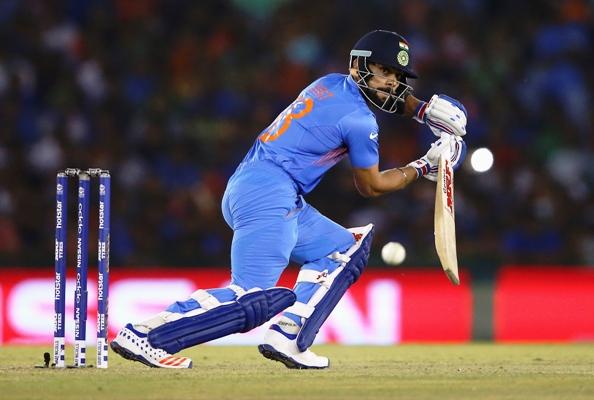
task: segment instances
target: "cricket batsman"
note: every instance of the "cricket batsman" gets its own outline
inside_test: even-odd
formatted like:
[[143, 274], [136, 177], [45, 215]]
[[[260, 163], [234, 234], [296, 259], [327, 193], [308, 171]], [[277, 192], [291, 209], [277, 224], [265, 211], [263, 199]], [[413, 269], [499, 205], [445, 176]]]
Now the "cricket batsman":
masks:
[[[374, 231], [373, 225], [347, 229], [326, 217], [306, 202], [304, 196], [315, 188], [327, 171], [345, 157], [349, 156], [355, 185], [362, 196], [373, 197], [402, 189], [422, 176], [435, 182], [439, 157], [444, 152], [450, 153], [453, 166], [458, 168], [465, 156], [466, 110], [459, 101], [444, 95], [435, 95], [427, 102], [415, 98], [408, 80], [418, 78], [411, 66], [411, 50], [407, 41], [394, 31], [378, 30], [365, 34], [351, 49], [348, 74], [329, 74], [313, 82], [260, 134], [228, 182], [222, 201], [224, 219], [234, 232], [231, 250], [231, 283], [228, 287], [197, 290], [184, 300], [173, 303], [164, 311], [147, 320], [125, 326], [111, 344], [112, 349], [123, 357], [152, 367], [173, 368], [192, 368], [191, 358], [173, 355], [184, 349], [234, 333], [248, 331], [274, 318], [258, 349], [263, 356], [295, 369], [323, 369], [329, 366], [328, 358], [314, 354], [310, 348], [320, 328], [350, 286], [359, 278], [367, 263]], [[380, 171], [378, 149], [381, 134], [374, 113], [379, 110], [413, 119], [428, 126], [438, 138], [424, 156], [402, 167]], [[293, 289], [276, 287], [279, 277], [290, 261], [302, 265]]]

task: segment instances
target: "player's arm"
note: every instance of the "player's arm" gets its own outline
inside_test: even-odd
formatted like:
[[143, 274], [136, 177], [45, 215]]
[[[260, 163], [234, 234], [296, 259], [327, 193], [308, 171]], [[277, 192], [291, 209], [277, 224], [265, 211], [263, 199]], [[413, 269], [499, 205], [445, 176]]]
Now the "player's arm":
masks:
[[367, 197], [375, 197], [398, 190], [402, 189], [412, 182], [417, 179], [417, 172], [414, 167], [408, 166], [380, 171], [377, 164], [367, 168], [354, 168], [353, 171], [354, 182], [357, 189], [362, 196]]
[[423, 102], [411, 94], [406, 97], [406, 99], [404, 103], [404, 107], [403, 116], [413, 118], [417, 109], [420, 105]]
[[435, 181], [437, 176], [437, 171], [440, 155], [445, 154], [450, 157], [454, 169], [458, 168], [464, 160], [466, 153], [466, 146], [463, 140], [459, 137], [443, 133], [440, 139], [433, 143], [427, 153], [419, 159], [414, 161], [403, 167], [380, 171], [377, 164], [367, 168], [353, 168], [353, 174], [355, 185], [361, 195], [365, 197], [375, 197], [401, 189], [422, 176], [430, 180]]

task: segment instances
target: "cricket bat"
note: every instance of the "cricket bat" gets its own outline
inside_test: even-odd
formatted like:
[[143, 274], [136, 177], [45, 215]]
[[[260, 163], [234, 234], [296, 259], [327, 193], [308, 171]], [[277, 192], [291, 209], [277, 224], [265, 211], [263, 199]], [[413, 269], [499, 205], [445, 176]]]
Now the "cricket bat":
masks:
[[454, 192], [454, 175], [451, 161], [449, 157], [441, 155], [439, 161], [436, 192], [434, 222], [435, 245], [442, 267], [450, 281], [455, 285], [459, 285], [458, 264], [456, 246], [455, 219]]

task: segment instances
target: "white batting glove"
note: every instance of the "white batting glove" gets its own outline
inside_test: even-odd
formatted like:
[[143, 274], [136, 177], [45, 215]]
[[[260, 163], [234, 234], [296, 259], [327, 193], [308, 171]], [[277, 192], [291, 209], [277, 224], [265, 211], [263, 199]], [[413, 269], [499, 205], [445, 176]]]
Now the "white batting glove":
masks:
[[464, 160], [466, 156], [466, 145], [464, 141], [461, 137], [452, 135], [448, 133], [442, 132], [441, 138], [432, 144], [428, 152], [421, 158], [408, 164], [416, 169], [417, 173], [417, 178], [422, 176], [427, 179], [435, 182], [437, 178], [439, 159], [442, 153], [451, 159], [453, 169], [457, 170]]
[[445, 95], [441, 94], [432, 96], [429, 102], [422, 102], [418, 105], [413, 119], [420, 123], [426, 123], [432, 131], [434, 135], [440, 137], [442, 131], [453, 135], [462, 136], [466, 135], [467, 113], [465, 107], [457, 100]]

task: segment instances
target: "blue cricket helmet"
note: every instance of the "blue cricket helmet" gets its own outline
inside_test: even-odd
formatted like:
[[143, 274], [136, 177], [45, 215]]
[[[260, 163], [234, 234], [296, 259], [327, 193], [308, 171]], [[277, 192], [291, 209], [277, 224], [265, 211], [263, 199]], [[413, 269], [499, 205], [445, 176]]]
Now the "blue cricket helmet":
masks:
[[358, 57], [366, 57], [367, 62], [373, 62], [392, 67], [400, 71], [408, 78], [418, 78], [418, 75], [411, 69], [411, 60], [409, 46], [408, 42], [398, 33], [385, 30], [376, 30], [366, 34], [360, 39], [356, 43], [351, 51], [350, 55]]
[[[409, 44], [403, 37], [394, 32], [383, 30], [375, 30], [364, 35], [355, 45], [350, 53], [349, 68], [356, 68], [357, 75], [352, 77], [363, 94], [371, 103], [385, 112], [402, 114], [404, 110], [404, 105], [406, 98], [414, 90], [406, 83], [407, 78], [418, 78], [417, 74], [411, 69], [411, 58], [409, 52]], [[391, 89], [385, 88], [371, 87], [370, 82], [375, 75], [369, 68], [369, 63], [376, 63], [393, 68], [400, 73], [397, 79], [398, 85]], [[378, 93], [388, 97], [382, 99], [378, 97]]]

